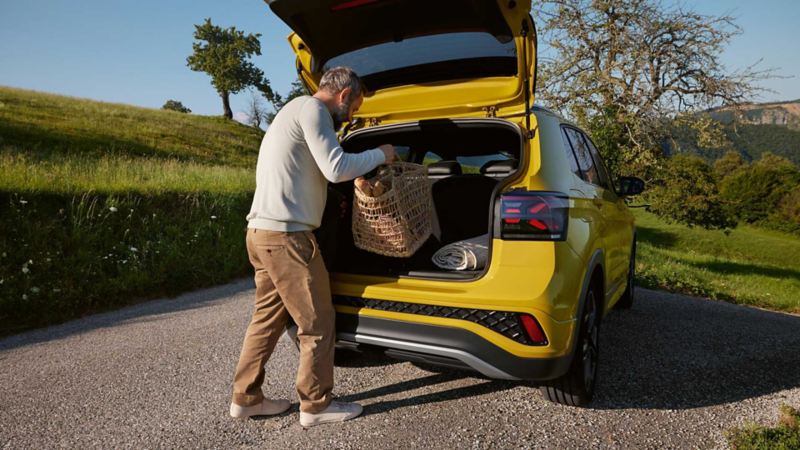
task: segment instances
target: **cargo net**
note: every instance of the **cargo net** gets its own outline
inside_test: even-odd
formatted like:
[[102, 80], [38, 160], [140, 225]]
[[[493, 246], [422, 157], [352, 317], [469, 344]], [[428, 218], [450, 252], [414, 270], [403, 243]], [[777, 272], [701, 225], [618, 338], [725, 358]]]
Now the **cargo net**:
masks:
[[376, 176], [368, 180], [361, 177], [355, 180], [352, 227], [354, 242], [358, 248], [385, 256], [398, 257], [410, 257], [418, 250], [432, 233], [433, 200], [426, 166], [410, 163], [396, 162], [380, 168]]

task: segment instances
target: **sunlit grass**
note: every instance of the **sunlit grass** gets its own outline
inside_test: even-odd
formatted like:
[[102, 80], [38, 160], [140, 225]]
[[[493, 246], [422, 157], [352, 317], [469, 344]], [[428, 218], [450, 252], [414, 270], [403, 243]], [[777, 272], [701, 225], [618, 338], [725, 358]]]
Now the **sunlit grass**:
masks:
[[647, 286], [698, 295], [716, 299], [785, 311], [800, 312], [800, 238], [792, 235], [746, 226], [742, 226], [727, 233], [664, 223], [652, 214], [636, 210], [638, 235], [637, 276], [640, 283]]

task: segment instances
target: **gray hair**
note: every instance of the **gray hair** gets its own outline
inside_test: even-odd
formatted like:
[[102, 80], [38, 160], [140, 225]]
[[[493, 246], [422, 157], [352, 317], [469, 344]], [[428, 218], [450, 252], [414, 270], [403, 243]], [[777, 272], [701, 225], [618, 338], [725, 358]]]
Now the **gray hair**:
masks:
[[322, 77], [319, 86], [319, 90], [324, 90], [332, 94], [337, 94], [346, 88], [350, 88], [353, 95], [357, 97], [365, 93], [366, 89], [358, 75], [350, 67], [339, 66], [327, 70]]

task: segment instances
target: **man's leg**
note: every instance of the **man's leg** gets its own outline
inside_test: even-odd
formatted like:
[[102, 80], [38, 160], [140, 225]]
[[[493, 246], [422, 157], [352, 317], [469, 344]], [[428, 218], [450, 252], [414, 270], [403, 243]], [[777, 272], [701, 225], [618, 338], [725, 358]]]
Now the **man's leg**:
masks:
[[246, 407], [260, 404], [263, 399], [262, 386], [265, 374], [264, 366], [272, 353], [276, 344], [284, 330], [288, 319], [288, 315], [268, 268], [272, 265], [271, 261], [276, 244], [267, 239], [265, 231], [248, 229], [246, 242], [250, 260], [255, 270], [256, 291], [254, 312], [246, 333], [234, 378], [233, 403]]
[[333, 366], [335, 335], [335, 313], [332, 303], [328, 273], [312, 232], [292, 232], [283, 234], [286, 251], [273, 253], [282, 257], [273, 259], [274, 264], [272, 273], [274, 282], [286, 308], [298, 327], [298, 337], [300, 345], [300, 359], [297, 377], [297, 390], [300, 401], [300, 412], [317, 413], [326, 409], [330, 405], [333, 385]]

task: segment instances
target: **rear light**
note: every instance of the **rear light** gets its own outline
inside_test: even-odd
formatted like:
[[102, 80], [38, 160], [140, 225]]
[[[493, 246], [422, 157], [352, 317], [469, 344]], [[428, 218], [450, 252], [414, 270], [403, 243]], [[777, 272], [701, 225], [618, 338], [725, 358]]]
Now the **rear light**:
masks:
[[502, 239], [513, 240], [536, 240], [561, 241], [566, 239], [569, 202], [567, 196], [557, 193], [516, 191], [501, 196], [500, 219], [500, 231]]
[[520, 314], [519, 316], [525, 331], [533, 345], [546, 345], [548, 342], [543, 330], [534, 317], [528, 314]]
[[351, 0], [335, 5], [331, 7], [331, 11], [339, 11], [358, 7], [377, 2], [379, 0]]

